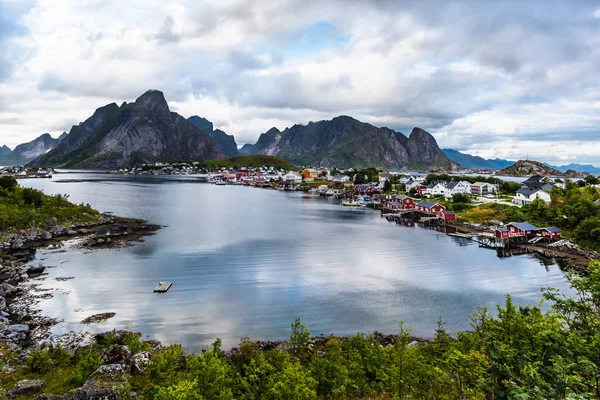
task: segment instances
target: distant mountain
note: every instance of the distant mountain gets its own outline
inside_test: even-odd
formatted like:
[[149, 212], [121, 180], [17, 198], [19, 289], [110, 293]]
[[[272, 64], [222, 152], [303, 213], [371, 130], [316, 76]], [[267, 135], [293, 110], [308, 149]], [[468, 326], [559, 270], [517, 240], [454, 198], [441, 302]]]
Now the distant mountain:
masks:
[[466, 169], [474, 169], [497, 170], [509, 167], [515, 162], [503, 159], [485, 159], [478, 156], [474, 156], [451, 149], [443, 149], [444, 154], [451, 160], [459, 164]]
[[240, 154], [243, 155], [248, 155], [252, 153], [254, 145], [247, 143], [248, 144], [244, 144], [239, 150]]
[[0, 148], [0, 158], [3, 157], [10, 155], [12, 152], [12, 151], [8, 146], [4, 145], [1, 147]]
[[531, 160], [518, 160], [515, 164], [500, 171], [496, 174], [507, 176], [528, 176], [537, 175], [557, 177], [563, 177], [574, 178], [583, 176], [586, 174], [579, 173], [573, 170], [569, 170], [562, 172], [540, 162]]
[[572, 163], [567, 165], [561, 166], [553, 166], [549, 164], [545, 163], [547, 165], [562, 172], [567, 172], [565, 171], [571, 170], [582, 173], [585, 172], [595, 175], [600, 175], [600, 168], [589, 164], [582, 164]]
[[195, 160], [199, 161], [224, 158], [224, 156], [210, 136], [178, 114], [170, 111], [162, 92], [155, 90], [149, 90], [132, 103], [124, 103], [120, 106], [114, 103], [109, 104], [96, 110], [92, 116], [82, 123], [73, 127], [67, 137], [54, 149], [32, 161], [29, 165], [74, 168], [98, 168], [103, 169], [125, 167], [158, 161], [181, 160]]
[[273, 155], [284, 158], [297, 165], [329, 166], [341, 168], [374, 166], [391, 169], [406, 169], [425, 170], [433, 168], [458, 169], [459, 165], [453, 162], [443, 153], [432, 135], [419, 128], [414, 128], [409, 137], [388, 128], [379, 128], [347, 116], [340, 116], [328, 121], [311, 122], [307, 125], [295, 125], [282, 131], [274, 127], [262, 134], [254, 145], [245, 145], [240, 152], [244, 154], [256, 154]]
[[45, 133], [35, 139], [26, 143], [20, 144], [12, 151], [6, 146], [0, 147], [0, 165], [19, 165], [24, 164], [30, 161], [56, 147], [66, 137], [66, 133], [61, 134], [58, 138], [52, 138], [49, 133]]
[[197, 116], [193, 116], [187, 119], [190, 122], [206, 133], [209, 134], [219, 147], [224, 154], [229, 157], [233, 157], [240, 154], [234, 137], [225, 133], [224, 131], [218, 129], [214, 130], [213, 123], [202, 117]]

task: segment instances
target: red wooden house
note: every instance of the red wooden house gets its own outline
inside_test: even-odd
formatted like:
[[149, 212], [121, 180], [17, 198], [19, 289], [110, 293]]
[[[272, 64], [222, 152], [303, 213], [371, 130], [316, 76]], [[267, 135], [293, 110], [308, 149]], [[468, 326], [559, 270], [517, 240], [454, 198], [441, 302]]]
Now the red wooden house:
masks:
[[540, 229], [531, 224], [527, 222], [523, 222], [517, 223], [512, 222], [506, 225], [507, 230], [508, 228], [509, 233], [509, 237], [519, 236], [523, 236], [527, 237], [534, 236]]
[[561, 231], [559, 228], [553, 227], [545, 227], [547, 228], [542, 228], [540, 231], [542, 237], [552, 240], [559, 239], [561, 238]]
[[436, 215], [446, 210], [446, 208], [438, 203], [430, 202], [426, 201], [422, 201], [416, 204], [416, 209], [421, 212], [429, 214], [436, 214]]
[[438, 214], [439, 218], [447, 222], [456, 221], [456, 214], [452, 211], [445, 210]]
[[416, 206], [415, 200], [407, 196], [386, 196], [386, 198], [381, 199], [381, 208], [393, 210], [403, 210], [414, 209]]

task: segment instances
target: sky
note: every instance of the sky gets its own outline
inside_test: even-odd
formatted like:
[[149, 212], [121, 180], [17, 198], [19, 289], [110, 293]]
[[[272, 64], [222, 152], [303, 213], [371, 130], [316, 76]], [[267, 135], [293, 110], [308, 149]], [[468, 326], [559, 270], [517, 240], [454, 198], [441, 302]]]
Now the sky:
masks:
[[558, 165], [574, 162], [600, 164], [600, 1], [565, 1], [541, 0], [489, 2], [476, 1], [300, 0], [259, 1], [239, 0], [203, 1], [111, 0], [0, 0], [0, 143], [13, 147], [49, 131], [54, 137], [91, 116], [95, 109], [109, 103], [132, 102], [149, 88], [163, 91], [172, 111], [187, 117], [198, 114], [212, 121], [216, 127], [234, 135], [239, 145], [253, 142], [271, 127], [283, 128], [346, 114], [377, 126], [385, 126], [407, 134], [416, 126], [432, 132], [441, 148], [452, 148], [488, 158], [536, 159]]

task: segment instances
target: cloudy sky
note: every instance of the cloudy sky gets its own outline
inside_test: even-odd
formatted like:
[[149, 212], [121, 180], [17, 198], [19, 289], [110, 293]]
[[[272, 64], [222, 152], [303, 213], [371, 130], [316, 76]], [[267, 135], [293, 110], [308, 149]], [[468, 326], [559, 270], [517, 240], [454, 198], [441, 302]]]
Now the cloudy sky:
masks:
[[187, 117], [196, 114], [208, 118], [218, 127], [235, 136], [238, 144], [256, 141], [258, 135], [273, 126], [280, 128], [346, 114], [378, 126], [386, 126], [408, 134], [415, 125], [434, 133], [441, 147], [454, 148], [482, 156], [515, 159], [527, 157], [557, 164], [573, 162], [600, 164], [600, 1], [460, 1], [454, 2], [421, 0], [417, 2], [351, 0], [209, 1], [101, 0], [0, 0], [0, 143], [12, 147], [47, 132], [57, 135], [90, 116], [96, 108], [111, 102], [133, 101], [149, 88], [163, 90], [172, 110]]

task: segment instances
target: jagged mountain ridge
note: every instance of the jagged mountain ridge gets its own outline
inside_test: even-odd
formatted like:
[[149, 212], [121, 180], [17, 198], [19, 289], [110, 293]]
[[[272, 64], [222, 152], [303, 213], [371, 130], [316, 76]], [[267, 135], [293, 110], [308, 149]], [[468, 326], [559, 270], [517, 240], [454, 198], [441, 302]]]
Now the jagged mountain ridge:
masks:
[[433, 168], [458, 169], [459, 165], [453, 162], [443, 153], [432, 135], [419, 128], [414, 128], [408, 137], [401, 133], [388, 128], [379, 128], [347, 116], [340, 116], [330, 120], [311, 122], [306, 125], [295, 125], [282, 131], [274, 127], [262, 134], [253, 146], [245, 145], [242, 149], [242, 154], [258, 154], [273, 155], [284, 158], [297, 165], [333, 166], [341, 168], [374, 166], [383, 168], [408, 169], [428, 169]]
[[225, 157], [211, 137], [180, 115], [170, 110], [162, 92], [155, 90], [149, 90], [132, 103], [123, 103], [120, 107], [114, 102], [96, 110], [92, 116], [82, 123], [72, 128], [69, 134], [56, 148], [32, 161], [29, 166], [47, 166], [69, 168], [98, 168], [102, 169], [124, 167], [159, 161], [180, 160], [200, 160], [220, 159]]
[[6, 146], [0, 147], [0, 165], [19, 165], [24, 164], [30, 161], [56, 147], [67, 135], [65, 131], [57, 138], [53, 138], [49, 133], [45, 133], [30, 142], [19, 144], [12, 150]]
[[234, 157], [240, 154], [237, 144], [233, 135], [229, 135], [219, 129], [214, 129], [213, 123], [205, 118], [197, 116], [192, 116], [187, 120], [209, 135], [216, 143], [222, 152], [228, 157]]

